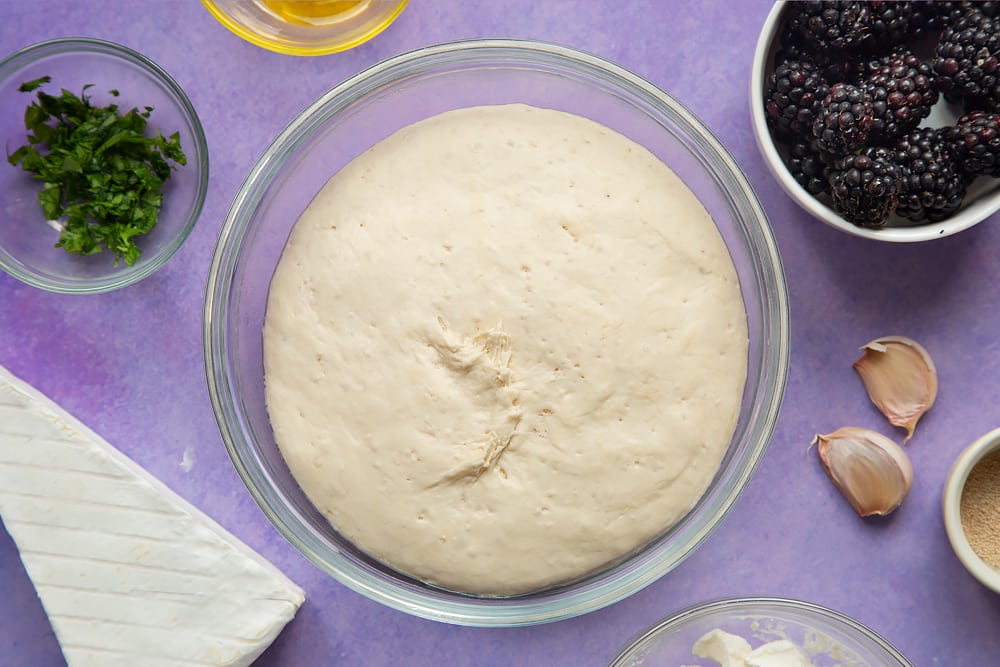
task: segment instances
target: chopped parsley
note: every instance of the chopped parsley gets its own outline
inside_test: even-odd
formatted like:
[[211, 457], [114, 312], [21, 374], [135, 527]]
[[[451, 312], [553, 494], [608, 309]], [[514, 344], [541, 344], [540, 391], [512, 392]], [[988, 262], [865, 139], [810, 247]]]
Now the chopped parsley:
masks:
[[[46, 217], [62, 226], [57, 246], [73, 254], [92, 255], [106, 249], [115, 253], [115, 266], [121, 260], [132, 266], [142, 254], [134, 239], [150, 231], [156, 225], [163, 198], [161, 190], [174, 168], [170, 163], [187, 164], [177, 132], [165, 138], [158, 129], [155, 136], [146, 137], [146, 126], [153, 107], [135, 108], [121, 114], [117, 105], [94, 106], [85, 92], [93, 85], [86, 85], [79, 96], [65, 89], [56, 97], [38, 89], [52, 79], [47, 76], [20, 85], [20, 92], [37, 92], [37, 100], [27, 107], [24, 118], [28, 142], [7, 156], [9, 164], [21, 167], [44, 183], [37, 199]], [[110, 94], [117, 98], [119, 91], [111, 89]]]

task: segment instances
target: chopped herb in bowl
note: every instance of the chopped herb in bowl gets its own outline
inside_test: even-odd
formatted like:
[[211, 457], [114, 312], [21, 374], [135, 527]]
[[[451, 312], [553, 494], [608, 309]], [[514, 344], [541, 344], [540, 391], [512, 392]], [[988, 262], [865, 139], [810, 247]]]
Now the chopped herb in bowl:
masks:
[[[45, 216], [60, 227], [60, 235], [56, 246], [78, 255], [96, 254], [105, 249], [115, 253], [115, 266], [121, 260], [131, 267], [142, 254], [134, 239], [153, 229], [157, 222], [163, 198], [161, 191], [176, 165], [187, 164], [178, 133], [165, 137], [159, 129], [154, 136], [146, 136], [146, 129], [153, 107], [135, 108], [123, 113], [116, 104], [96, 107], [86, 94], [91, 85], [84, 86], [79, 96], [65, 89], [56, 97], [38, 89], [52, 79], [46, 76], [20, 85], [20, 92], [37, 92], [37, 99], [26, 108], [24, 119], [29, 141], [8, 155], [9, 164], [18, 165], [44, 183], [38, 199]], [[111, 89], [110, 94], [117, 98], [119, 91]]]

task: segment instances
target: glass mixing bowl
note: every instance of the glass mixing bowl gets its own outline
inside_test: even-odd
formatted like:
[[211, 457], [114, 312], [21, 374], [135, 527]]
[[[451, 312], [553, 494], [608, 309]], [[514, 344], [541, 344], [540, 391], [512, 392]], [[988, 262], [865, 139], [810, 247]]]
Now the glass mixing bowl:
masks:
[[[778, 251], [763, 210], [732, 156], [696, 117], [667, 94], [632, 73], [596, 57], [560, 46], [518, 40], [481, 40], [440, 45], [401, 55], [361, 72], [327, 92], [292, 121], [263, 154], [236, 195], [221, 232], [210, 272], [204, 315], [205, 362], [211, 400], [226, 445], [236, 469], [265, 514], [292, 544], [324, 571], [355, 590], [392, 607], [426, 618], [467, 625], [524, 625], [570, 617], [608, 605], [648, 585], [676, 566], [707, 538], [733, 505], [763, 456], [777, 418], [786, 376], [789, 342], [787, 293]], [[326, 181], [350, 160], [390, 134], [424, 118], [458, 108], [516, 102], [557, 109], [589, 118], [640, 142], [674, 170], [695, 193], [712, 216], [726, 242], [737, 271], [746, 308], [749, 333], [748, 374], [737, 428], [718, 472], [699, 502], [682, 520], [637, 553], [599, 573], [564, 586], [517, 597], [480, 597], [441, 590], [407, 577], [370, 558], [337, 533], [307, 499], [288, 470], [275, 443], [265, 407], [262, 355], [262, 328], [270, 280], [291, 229], [301, 212]]]
[[699, 660], [691, 651], [693, 645], [705, 633], [717, 629], [741, 636], [754, 647], [769, 641], [787, 639], [802, 648], [816, 667], [913, 667], [909, 661], [887, 641], [862, 624], [840, 613], [812, 603], [780, 598], [736, 598], [709, 602], [685, 609], [662, 620], [638, 635], [611, 663], [611, 667], [677, 667], [681, 665], [719, 665], [712, 660]]

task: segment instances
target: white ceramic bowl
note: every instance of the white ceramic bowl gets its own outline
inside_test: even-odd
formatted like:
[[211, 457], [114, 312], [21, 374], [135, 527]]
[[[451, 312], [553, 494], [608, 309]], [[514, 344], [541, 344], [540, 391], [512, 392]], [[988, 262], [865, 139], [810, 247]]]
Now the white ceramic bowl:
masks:
[[[831, 226], [852, 235], [889, 242], [920, 242], [948, 236], [973, 226], [1000, 210], [1000, 179], [979, 178], [970, 188], [962, 208], [948, 219], [934, 223], [914, 223], [893, 215], [887, 226], [879, 229], [859, 227], [841, 218], [832, 208], [809, 193], [793, 179], [783, 160], [784, 148], [774, 140], [766, 121], [763, 99], [768, 78], [774, 70], [773, 62], [789, 2], [781, 1], [775, 3], [768, 15], [758, 39], [753, 59], [750, 86], [750, 105], [753, 131], [759, 148], [770, 170], [784, 190], [802, 209]], [[960, 106], [947, 103], [942, 98], [922, 125], [939, 127], [951, 124], [961, 115]]]
[[960, 513], [962, 496], [969, 474], [985, 456], [1000, 449], [1000, 427], [986, 434], [967, 447], [954, 463], [945, 485], [943, 497], [943, 511], [945, 525], [948, 537], [954, 551], [967, 570], [981, 583], [995, 592], [1000, 593], [1000, 571], [990, 566], [973, 549], [962, 526]]

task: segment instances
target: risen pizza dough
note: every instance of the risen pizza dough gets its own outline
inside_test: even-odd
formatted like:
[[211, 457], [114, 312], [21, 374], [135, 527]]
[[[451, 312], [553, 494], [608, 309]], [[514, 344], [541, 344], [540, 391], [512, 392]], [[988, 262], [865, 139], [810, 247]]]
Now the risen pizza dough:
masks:
[[419, 579], [451, 589], [491, 596], [522, 593], [579, 578], [635, 551], [677, 521], [699, 498], [720, 464], [735, 426], [746, 374], [747, 334], [744, 308], [731, 259], [709, 215], [678, 178], [643, 147], [589, 120], [556, 111], [513, 105], [452, 111], [403, 129], [357, 158], [332, 178], [297, 222], [271, 283], [264, 334], [267, 404], [277, 442], [296, 480], [336, 529], [370, 555]]

